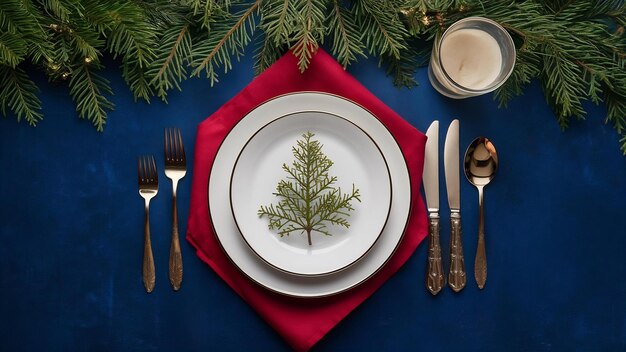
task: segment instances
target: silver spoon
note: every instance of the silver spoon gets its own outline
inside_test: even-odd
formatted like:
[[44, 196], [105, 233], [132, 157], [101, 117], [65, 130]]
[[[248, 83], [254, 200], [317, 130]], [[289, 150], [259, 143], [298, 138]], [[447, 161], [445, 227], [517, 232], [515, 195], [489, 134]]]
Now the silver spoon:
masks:
[[487, 266], [485, 246], [483, 194], [483, 188], [493, 179], [498, 167], [498, 157], [495, 147], [491, 141], [484, 137], [477, 137], [469, 146], [465, 154], [464, 161], [464, 168], [465, 174], [469, 182], [477, 188], [479, 196], [479, 216], [478, 243], [474, 268], [475, 278], [479, 288], [483, 289], [485, 285], [487, 276]]

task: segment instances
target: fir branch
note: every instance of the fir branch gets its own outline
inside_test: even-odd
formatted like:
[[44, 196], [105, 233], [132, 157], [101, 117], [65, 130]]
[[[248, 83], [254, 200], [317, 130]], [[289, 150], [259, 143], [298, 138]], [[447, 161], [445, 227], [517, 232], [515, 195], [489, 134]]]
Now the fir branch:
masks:
[[365, 45], [369, 52], [379, 57], [386, 56], [393, 57], [397, 59], [401, 58], [401, 51], [406, 48], [405, 41], [408, 33], [400, 20], [399, 15], [400, 8], [393, 7], [393, 1], [384, 2], [373, 0], [358, 0], [354, 6], [354, 12], [358, 20], [361, 32], [365, 41]]
[[383, 57], [387, 63], [387, 74], [393, 77], [394, 85], [410, 88], [417, 85], [417, 81], [415, 77], [415, 73], [419, 65], [418, 60], [425, 55], [419, 52], [414, 46], [410, 46], [401, 51], [401, 56], [399, 59], [392, 56]]
[[200, 27], [207, 30], [210, 30], [212, 24], [215, 20], [214, 16], [216, 12], [228, 11], [220, 8], [217, 3], [213, 0], [183, 0], [182, 4], [191, 8], [194, 16], [198, 17], [201, 25]]
[[267, 41], [277, 47], [284, 45], [292, 46], [290, 45], [293, 40], [292, 35], [294, 31], [293, 24], [296, 22], [299, 15], [297, 10], [294, 6], [295, 0], [270, 0], [262, 2], [261, 11], [262, 20], [260, 26], [263, 31]]
[[303, 0], [296, 3], [295, 9], [299, 15], [296, 19], [296, 24], [294, 34], [295, 43], [291, 48], [293, 53], [298, 59], [298, 65], [301, 72], [305, 71], [309, 64], [311, 59], [323, 41], [325, 29], [323, 25], [325, 17], [325, 1], [317, 0]]
[[0, 65], [6, 65], [15, 68], [18, 64], [24, 60], [25, 55], [27, 51], [26, 42], [16, 35], [8, 32], [0, 33]]
[[255, 75], [258, 75], [264, 71], [269, 67], [282, 56], [285, 50], [284, 50], [279, 46], [274, 45], [272, 41], [271, 41], [266, 35], [262, 34], [257, 37], [257, 48], [254, 56], [255, 58], [255, 62], [254, 67]]
[[352, 62], [357, 60], [357, 56], [366, 57], [364, 52], [363, 35], [359, 30], [354, 13], [349, 9], [344, 8], [341, 4], [339, 0], [332, 0], [330, 13], [328, 17], [329, 21], [327, 26], [330, 30], [332, 42], [331, 50], [341, 64], [345, 68]]
[[125, 80], [134, 96], [135, 101], [141, 99], [148, 103], [150, 103], [151, 96], [154, 96], [154, 91], [153, 86], [150, 82], [150, 78], [147, 72], [148, 68], [144, 66], [142, 66], [130, 56], [125, 56], [122, 62], [122, 76]]
[[[607, 90], [605, 93], [605, 100], [607, 107], [607, 112], [606, 123], [611, 122], [618, 134], [625, 134], [626, 130], [626, 88], [623, 86], [621, 86], [622, 91], [618, 92], [611, 90]], [[622, 150], [626, 155], [626, 150], [622, 144]]]
[[23, 117], [31, 126], [35, 126], [43, 117], [41, 110], [41, 102], [36, 93], [38, 89], [34, 82], [31, 81], [24, 70], [18, 67], [12, 67], [4, 65], [0, 65], [0, 82], [3, 82], [0, 86], [0, 109], [3, 115], [7, 117], [7, 108], [16, 115], [18, 123]]
[[82, 58], [89, 58], [89, 61], [98, 60], [101, 55], [99, 48], [103, 46], [105, 42], [99, 35], [99, 34], [91, 28], [85, 23], [77, 23], [72, 30], [70, 27], [64, 34], [69, 38], [69, 44], [74, 48], [72, 51]]
[[[230, 71], [233, 59], [239, 59], [248, 45], [254, 40], [256, 74], [267, 68], [289, 49], [298, 57], [298, 66], [303, 71], [320, 44], [329, 39], [330, 53], [345, 67], [368, 53], [379, 58], [393, 77], [396, 85], [414, 86], [414, 70], [428, 54], [434, 38], [454, 22], [467, 16], [484, 16], [497, 21], [511, 33], [518, 44], [516, 68], [507, 82], [494, 93], [502, 107], [513, 97], [521, 94], [530, 81], [537, 79], [541, 81], [548, 102], [554, 111], [560, 125], [564, 127], [574, 118], [584, 117], [583, 100], [607, 105], [607, 120], [620, 134], [624, 127], [626, 52], [626, 3], [622, 0], [582, 1], [520, 0], [491, 1], [475, 0], [356, 0], [347, 2], [336, 0], [271, 0], [250, 2], [223, 0], [111, 0], [0, 0], [0, 65], [17, 68], [24, 62], [35, 63], [32, 67], [41, 68], [51, 80], [62, 81], [76, 74], [77, 67], [92, 63], [91, 69], [99, 68], [102, 53], [107, 52], [121, 59], [122, 73], [134, 96], [148, 101], [154, 94], [164, 100], [169, 89], [180, 88], [180, 84], [190, 73], [197, 76], [204, 72], [213, 85], [217, 80], [217, 70]], [[95, 121], [103, 120], [99, 107], [107, 98], [90, 99], [89, 111], [96, 113]], [[0, 100], [6, 102], [11, 92], [3, 90]], [[262, 31], [257, 37], [252, 37], [258, 27]]]
[[147, 74], [151, 77], [150, 84], [156, 87], [157, 95], [164, 101], [166, 101], [167, 91], [173, 88], [180, 90], [180, 84], [187, 76], [186, 66], [188, 57], [190, 57], [192, 48], [192, 40], [190, 32], [190, 23], [183, 22], [173, 26], [164, 32], [158, 49], [156, 53], [156, 59]]
[[70, 94], [76, 105], [76, 109], [82, 119], [89, 119], [94, 125], [98, 131], [102, 131], [106, 122], [107, 116], [106, 110], [113, 110], [114, 104], [107, 99], [104, 94], [112, 94], [108, 80], [92, 71], [92, 68], [99, 68], [99, 65], [90, 65], [85, 63], [77, 65], [73, 70], [69, 84]]
[[44, 5], [44, 9], [59, 19], [64, 22], [68, 22], [70, 15], [77, 12], [78, 2], [77, 0], [38, 0]]
[[213, 85], [217, 80], [216, 68], [223, 67], [226, 74], [232, 67], [231, 54], [238, 59], [243, 55], [243, 51], [251, 39], [251, 36], [256, 26], [255, 15], [258, 10], [261, 0], [256, 0], [253, 5], [236, 17], [236, 21], [232, 23], [225, 21], [214, 26], [213, 30], [206, 39], [194, 46], [192, 53], [192, 66], [195, 68], [191, 75], [199, 76], [203, 70]]

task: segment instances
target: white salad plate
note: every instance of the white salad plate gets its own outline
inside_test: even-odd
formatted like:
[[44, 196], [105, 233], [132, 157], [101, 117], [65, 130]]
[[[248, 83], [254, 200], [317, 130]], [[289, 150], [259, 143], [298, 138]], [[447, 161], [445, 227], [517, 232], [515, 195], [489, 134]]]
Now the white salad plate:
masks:
[[[233, 171], [230, 185], [231, 207], [238, 228], [245, 241], [259, 257], [275, 268], [296, 275], [311, 276], [326, 275], [344, 269], [358, 261], [373, 247], [384, 229], [391, 208], [391, 181], [386, 161], [377, 145], [368, 134], [351, 121], [325, 112], [307, 111], [286, 115], [272, 121], [257, 131], [248, 141], [237, 158]], [[304, 141], [304, 133], [312, 133], [311, 141], [318, 141], [321, 145], [321, 151], [333, 163], [317, 183], [336, 178], [329, 186], [340, 190], [339, 199], [343, 195], [351, 196], [356, 189], [359, 197], [350, 201], [353, 211], [341, 210], [345, 215], [339, 215], [348, 222], [349, 227], [335, 225], [327, 221], [321, 222], [320, 215], [313, 216], [308, 224], [304, 220], [307, 210], [304, 199], [292, 198], [290, 203], [275, 195], [279, 181], [289, 182], [292, 188], [300, 184], [301, 198], [307, 197], [304, 191], [307, 180], [315, 194], [310, 194], [308, 214], [323, 214], [325, 208], [318, 206], [321, 199], [331, 191], [315, 189], [316, 181], [304, 179], [303, 172], [298, 181], [284, 169], [284, 165], [295, 172], [293, 163], [295, 159], [293, 149], [299, 141]], [[258, 213], [261, 206], [277, 208], [281, 201], [287, 211], [278, 213], [277, 217], [284, 229], [290, 229], [290, 233], [280, 236], [277, 229], [268, 229], [269, 220], [267, 215], [260, 217]], [[306, 231], [307, 225], [313, 226], [310, 236]]]
[[[382, 268], [394, 252], [402, 238], [407, 224], [411, 206], [411, 187], [408, 169], [400, 148], [392, 135], [378, 119], [362, 107], [344, 98], [330, 94], [315, 92], [303, 92], [279, 96], [260, 105], [249, 113], [236, 124], [223, 141], [214, 159], [210, 174], [208, 192], [209, 210], [214, 231], [219, 242], [225, 252], [237, 268], [252, 280], [268, 289], [281, 294], [300, 297], [319, 297], [333, 295], [350, 289], [364, 282]], [[372, 138], [386, 161], [391, 182], [391, 207], [387, 221], [382, 233], [374, 245], [360, 260], [344, 269], [327, 275], [315, 276], [294, 275], [270, 266], [253, 251], [239, 231], [230, 204], [230, 184], [237, 159], [249, 140], [266, 125], [285, 116], [307, 112], [323, 113], [338, 116], [354, 124]], [[250, 175], [250, 181], [259, 175]]]

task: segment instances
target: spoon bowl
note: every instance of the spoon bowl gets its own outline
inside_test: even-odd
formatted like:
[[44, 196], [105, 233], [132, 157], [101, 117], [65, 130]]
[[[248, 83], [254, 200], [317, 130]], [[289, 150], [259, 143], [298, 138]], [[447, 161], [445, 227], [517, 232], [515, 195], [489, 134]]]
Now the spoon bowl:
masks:
[[483, 289], [485, 285], [487, 276], [487, 267], [485, 245], [484, 220], [483, 188], [493, 180], [498, 167], [498, 158], [496, 149], [494, 145], [488, 138], [482, 137], [477, 137], [469, 146], [465, 154], [464, 161], [464, 169], [466, 177], [470, 183], [474, 185], [477, 189], [479, 194], [479, 217], [478, 242], [474, 270], [476, 282], [479, 288]]
[[470, 183], [477, 187], [485, 187], [494, 177], [498, 167], [498, 156], [494, 145], [488, 138], [482, 137], [477, 137], [470, 145], [465, 153], [464, 166], [465, 175]]

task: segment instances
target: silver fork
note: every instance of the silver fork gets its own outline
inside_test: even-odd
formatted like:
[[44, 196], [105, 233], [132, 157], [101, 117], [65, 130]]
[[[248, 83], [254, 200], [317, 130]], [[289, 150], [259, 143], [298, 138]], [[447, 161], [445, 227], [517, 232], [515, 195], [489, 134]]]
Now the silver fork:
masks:
[[150, 236], [149, 209], [150, 200], [158, 194], [158, 174], [153, 156], [141, 156], [138, 161], [138, 176], [139, 192], [140, 196], [144, 198], [145, 204], [145, 225], [144, 248], [144, 252], [142, 270], [143, 283], [146, 290], [149, 293], [153, 291], [155, 284], [155, 269]]
[[174, 291], [178, 291], [181, 287], [183, 275], [183, 270], [182, 255], [179, 240], [177, 206], [176, 202], [177, 196], [177, 185], [180, 179], [184, 177], [186, 173], [186, 159], [180, 131], [178, 128], [166, 129], [164, 135], [165, 173], [166, 176], [172, 180], [173, 190], [172, 206], [173, 208], [172, 212], [173, 216], [172, 235], [169, 260], [169, 279]]

